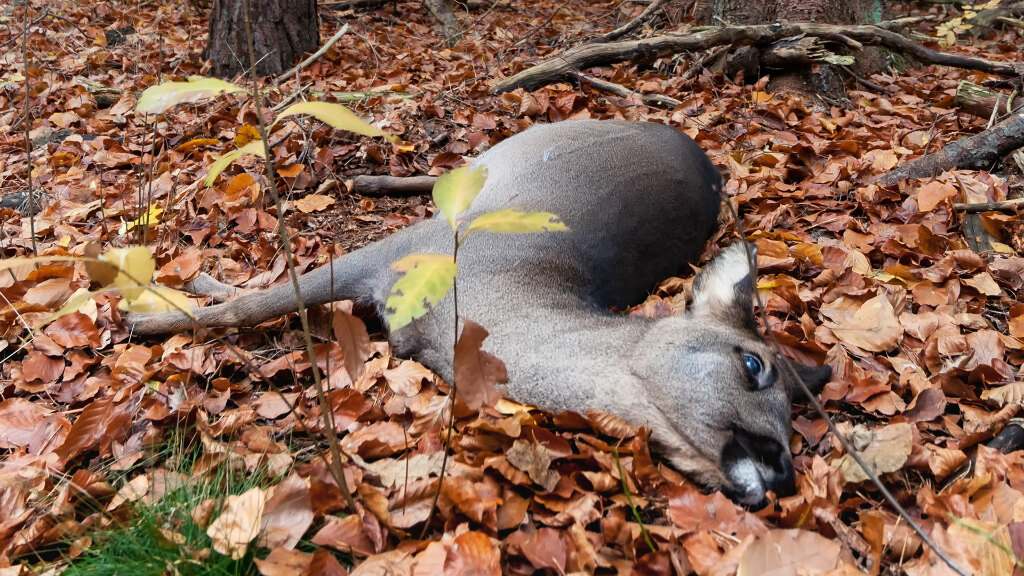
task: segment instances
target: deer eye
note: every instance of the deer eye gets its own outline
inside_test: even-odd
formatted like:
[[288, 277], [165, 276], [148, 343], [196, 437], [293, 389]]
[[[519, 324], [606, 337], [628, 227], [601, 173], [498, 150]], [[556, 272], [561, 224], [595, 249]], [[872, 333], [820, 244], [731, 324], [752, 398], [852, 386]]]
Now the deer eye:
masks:
[[752, 354], [743, 354], [743, 360], [744, 364], [751, 376], [759, 377], [764, 368], [761, 359]]

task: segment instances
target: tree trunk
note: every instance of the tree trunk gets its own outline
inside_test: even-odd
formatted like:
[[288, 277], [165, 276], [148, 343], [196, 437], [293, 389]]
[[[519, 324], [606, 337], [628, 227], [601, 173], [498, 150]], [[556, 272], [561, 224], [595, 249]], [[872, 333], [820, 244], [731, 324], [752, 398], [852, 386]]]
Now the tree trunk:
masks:
[[[710, 0], [700, 18], [709, 25], [761, 24], [781, 21], [832, 24], [873, 24], [889, 18], [889, 0], [765, 0], [761, 3], [747, 0]], [[779, 61], [777, 54], [766, 62], [748, 48], [739, 50], [724, 61], [724, 66], [731, 74], [742, 70], [747, 77], [764, 75], [768, 66], [774, 68], [770, 90], [793, 89], [821, 96], [828, 100], [845, 98], [845, 78], [838, 66], [822, 63], [808, 64], [805, 59], [796, 58], [789, 65]], [[853, 70], [863, 75], [878, 71], [886, 58], [880, 48], [868, 47], [854, 54]]]
[[316, 0], [214, 0], [210, 15], [209, 38], [205, 56], [212, 61], [211, 75], [223, 78], [231, 78], [248, 69], [250, 62], [242, 1], [249, 1], [249, 14], [254, 43], [257, 73], [264, 76], [278, 74], [292, 67], [303, 53], [315, 51], [320, 42]]

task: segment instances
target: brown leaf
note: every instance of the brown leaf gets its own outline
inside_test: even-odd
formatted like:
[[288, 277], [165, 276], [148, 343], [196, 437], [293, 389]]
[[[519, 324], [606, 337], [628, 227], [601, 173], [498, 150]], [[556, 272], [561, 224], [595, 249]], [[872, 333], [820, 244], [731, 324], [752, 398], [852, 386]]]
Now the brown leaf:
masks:
[[206, 533], [211, 539], [214, 550], [235, 559], [243, 558], [248, 548], [248, 544], [256, 537], [260, 530], [262, 516], [266, 500], [266, 493], [258, 487], [254, 487], [239, 495], [229, 495], [226, 499], [219, 517], [212, 522], [207, 528]]
[[272, 495], [267, 501], [264, 509], [262, 527], [260, 532], [259, 545], [268, 548], [282, 548], [292, 550], [312, 523], [314, 518], [310, 499], [308, 479], [302, 478], [293, 472], [274, 488]]
[[348, 576], [348, 571], [340, 564], [331, 551], [321, 547], [314, 552], [309, 566], [303, 576]]
[[[332, 516], [325, 517], [325, 524], [312, 539], [313, 543], [322, 546], [327, 546], [343, 552], [353, 553], [364, 556], [369, 556], [374, 553], [374, 545], [364, 530], [362, 521], [358, 514], [351, 514], [342, 519]], [[352, 573], [358, 573], [358, 569]]]
[[813, 532], [799, 529], [777, 530], [770, 531], [758, 538], [746, 548], [742, 555], [736, 575], [741, 576], [801, 576], [805, 574], [827, 572], [839, 566], [841, 547], [839, 543]]
[[551, 457], [547, 450], [542, 444], [521, 439], [517, 439], [507, 452], [506, 457], [510, 463], [518, 469], [528, 474], [531, 479], [547, 491], [551, 491], [559, 483], [560, 475], [555, 470], [551, 469]]
[[565, 542], [560, 532], [552, 528], [541, 528], [531, 534], [522, 547], [522, 552], [524, 556], [536, 570], [550, 569], [558, 573], [563, 573], [565, 568], [567, 553]]
[[174, 285], [180, 285], [194, 278], [199, 273], [202, 263], [202, 253], [196, 249], [189, 249], [162, 266], [155, 277], [155, 280], [163, 284]]
[[21, 398], [8, 398], [0, 402], [0, 449], [8, 449], [27, 446], [33, 441], [33, 433], [51, 411], [37, 403]]
[[885, 294], [880, 294], [864, 302], [852, 315], [831, 313], [825, 306], [820, 311], [833, 321], [823, 321], [823, 325], [831, 329], [839, 340], [863, 350], [877, 352], [889, 350], [898, 344], [903, 335], [903, 328], [896, 316], [892, 305]]
[[386, 369], [382, 371], [390, 389], [397, 394], [410, 397], [414, 396], [419, 393], [422, 385], [422, 381], [434, 378], [434, 373], [421, 364], [411, 360], [403, 360], [396, 368]]
[[411, 576], [412, 572], [413, 558], [408, 552], [400, 550], [393, 550], [370, 556], [351, 572], [351, 576]]
[[76, 457], [83, 452], [96, 446], [106, 430], [108, 420], [113, 415], [113, 405], [111, 397], [103, 397], [92, 402], [84, 409], [74, 423], [63, 444], [54, 451], [57, 455], [66, 462]]
[[484, 328], [469, 320], [464, 320], [462, 333], [455, 348], [454, 361], [455, 382], [457, 399], [463, 403], [469, 410], [475, 411], [485, 406], [493, 406], [502, 395], [495, 385], [509, 382], [504, 364], [497, 358], [481, 350], [482, 343], [488, 334]]
[[333, 304], [332, 329], [337, 343], [343, 352], [345, 367], [352, 381], [357, 382], [362, 373], [364, 363], [372, 354], [371, 342], [364, 323], [352, 314], [352, 301], [348, 301]]
[[932, 211], [935, 207], [946, 199], [955, 197], [958, 192], [957, 188], [950, 183], [937, 180], [933, 180], [924, 185], [918, 190], [917, 199], [919, 210], [926, 212]]
[[263, 559], [258, 558], [254, 560], [262, 576], [302, 576], [309, 568], [313, 555], [298, 551], [279, 547], [274, 549]]
[[[856, 426], [848, 436], [848, 440], [858, 452], [863, 461], [879, 475], [900, 470], [909, 457], [914, 443], [913, 425], [908, 423], [898, 423], [874, 429], [868, 429], [861, 425]], [[863, 482], [868, 479], [867, 473], [847, 454], [838, 460], [838, 465], [843, 473], [844, 480], [849, 483]]]
[[74, 312], [60, 317], [48, 326], [43, 332], [55, 342], [66, 348], [83, 347], [87, 346], [95, 348], [100, 346], [100, 334], [96, 327], [94, 320], [82, 313]]
[[38, 381], [47, 384], [54, 382], [61, 377], [65, 368], [65, 359], [62, 357], [52, 357], [33, 350], [27, 354], [22, 362], [22, 375], [26, 382]]
[[[336, 202], [333, 197], [317, 194], [309, 194], [293, 202], [296, 208], [304, 213], [309, 213], [324, 210], [332, 205]], [[300, 173], [303, 166], [297, 164]]]
[[447, 556], [444, 576], [501, 576], [500, 559], [500, 552], [496, 544], [486, 535], [480, 532], [470, 531], [459, 535], [454, 540], [454, 545]]

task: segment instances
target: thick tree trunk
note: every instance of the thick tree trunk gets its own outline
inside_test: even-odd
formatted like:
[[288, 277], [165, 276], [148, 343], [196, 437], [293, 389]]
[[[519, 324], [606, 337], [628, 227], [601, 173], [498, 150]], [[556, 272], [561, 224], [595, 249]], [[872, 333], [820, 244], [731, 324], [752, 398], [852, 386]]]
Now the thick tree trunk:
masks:
[[[889, 0], [765, 0], [761, 3], [747, 0], [710, 0], [701, 16], [706, 25], [740, 25], [779, 22], [809, 22], [827, 24], [873, 24], [889, 18]], [[769, 66], [774, 69], [770, 90], [793, 89], [822, 96], [826, 99], [839, 99], [845, 96], [845, 76], [836, 66], [822, 63], [809, 65], [805, 60], [796, 59], [788, 65], [777, 58], [761, 59], [747, 49], [738, 52], [726, 59], [726, 70], [733, 73], [743, 70], [747, 77], [764, 74]], [[855, 54], [854, 70], [863, 75], [877, 71], [885, 58], [879, 48], [868, 48]]]
[[[303, 53], [315, 51], [320, 42], [316, 0], [247, 0], [257, 63], [256, 70], [259, 75], [269, 75], [278, 74], [292, 67]], [[250, 64], [243, 9], [243, 0], [214, 0], [210, 15], [209, 40], [205, 56], [212, 61], [211, 75], [223, 78], [233, 77], [248, 69]]]

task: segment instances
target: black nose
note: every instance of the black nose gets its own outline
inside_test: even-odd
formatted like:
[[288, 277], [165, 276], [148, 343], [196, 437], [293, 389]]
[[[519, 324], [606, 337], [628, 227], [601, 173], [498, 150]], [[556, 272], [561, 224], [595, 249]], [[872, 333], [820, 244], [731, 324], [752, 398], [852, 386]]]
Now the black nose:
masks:
[[762, 464], [758, 467], [766, 490], [774, 491], [777, 496], [793, 495], [796, 491], [795, 475], [791, 456], [787, 447], [772, 438], [751, 433], [738, 428], [734, 430], [733, 439], [734, 447], [732, 457], [740, 456], [734, 448], [738, 448], [742, 455]]
[[[792, 460], [787, 450], [782, 450], [770, 465], [766, 466], [771, 470], [771, 474], [765, 480], [766, 489], [774, 492], [778, 496], [789, 496], [796, 493], [795, 475]], [[777, 444], [774, 440], [770, 442]]]

